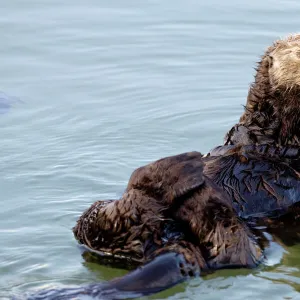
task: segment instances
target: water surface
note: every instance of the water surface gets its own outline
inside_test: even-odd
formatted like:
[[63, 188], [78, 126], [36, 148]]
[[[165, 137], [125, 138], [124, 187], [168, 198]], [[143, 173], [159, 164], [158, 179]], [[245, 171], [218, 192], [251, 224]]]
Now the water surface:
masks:
[[[140, 165], [165, 156], [193, 150], [205, 152], [222, 141], [224, 134], [238, 118], [243, 109], [249, 85], [253, 78], [255, 63], [268, 45], [274, 40], [299, 29], [300, 2], [295, 0], [210, 1], [112, 0], [108, 1], [84, 0], [0, 0], [0, 17], [0, 91], [23, 100], [10, 105], [0, 117], [0, 177], [1, 202], [0, 217], [0, 298], [5, 299], [11, 295], [33, 288], [85, 283], [106, 280], [125, 273], [125, 271], [101, 266], [84, 260], [70, 229], [80, 214], [96, 199], [115, 198], [121, 195], [132, 171]], [[246, 270], [221, 271], [203, 279], [197, 279], [164, 292], [151, 298], [188, 299], [300, 299], [300, 246], [289, 247], [281, 260], [282, 248], [274, 246], [269, 256], [269, 266], [250, 271]]]

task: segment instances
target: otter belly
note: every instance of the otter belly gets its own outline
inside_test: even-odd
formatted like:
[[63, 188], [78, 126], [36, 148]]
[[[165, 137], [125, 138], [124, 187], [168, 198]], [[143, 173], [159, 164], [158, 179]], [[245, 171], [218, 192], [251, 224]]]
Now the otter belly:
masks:
[[204, 158], [205, 165], [204, 170], [204, 174], [210, 178], [224, 190], [229, 196], [237, 213], [241, 217], [246, 218], [252, 216], [277, 216], [286, 213], [290, 207], [294, 205], [300, 201], [300, 183], [299, 172], [295, 168], [298, 159], [299, 148], [296, 152], [297, 158], [290, 155], [292, 151], [276, 151], [271, 146], [266, 150], [264, 145], [258, 146], [225, 146], [217, 148]]

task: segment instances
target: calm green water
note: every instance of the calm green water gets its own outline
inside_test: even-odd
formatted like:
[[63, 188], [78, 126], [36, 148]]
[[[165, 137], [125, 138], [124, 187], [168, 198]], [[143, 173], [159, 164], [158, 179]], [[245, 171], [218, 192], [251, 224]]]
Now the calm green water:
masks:
[[[84, 261], [70, 230], [79, 216], [94, 200], [120, 197], [131, 173], [136, 167], [161, 157], [191, 150], [205, 152], [221, 142], [225, 132], [239, 118], [254, 72], [253, 67], [266, 47], [275, 39], [299, 30], [300, 1], [254, 0], [250, 1], [230, 0], [195, 1], [85, 0], [0, 0], [0, 90], [23, 100], [14, 104], [8, 112], [0, 115], [0, 182], [1, 198], [0, 221], [0, 298], [4, 299], [27, 290], [52, 286], [87, 283], [110, 279], [125, 272]], [[300, 299], [300, 246], [286, 248], [286, 253], [275, 244], [268, 253], [268, 265], [252, 271], [239, 270], [218, 272], [206, 279], [196, 279], [151, 298], [191, 299]]]

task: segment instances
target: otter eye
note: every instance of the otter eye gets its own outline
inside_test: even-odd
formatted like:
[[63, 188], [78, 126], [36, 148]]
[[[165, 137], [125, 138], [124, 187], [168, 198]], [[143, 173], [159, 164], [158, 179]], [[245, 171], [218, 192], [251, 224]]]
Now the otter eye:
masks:
[[270, 69], [273, 65], [273, 57], [270, 55], [268, 55], [267, 58], [269, 66]]

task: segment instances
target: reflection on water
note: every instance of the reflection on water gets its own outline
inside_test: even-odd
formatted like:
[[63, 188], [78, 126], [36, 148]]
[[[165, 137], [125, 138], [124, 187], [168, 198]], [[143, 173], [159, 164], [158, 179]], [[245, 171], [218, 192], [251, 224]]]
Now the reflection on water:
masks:
[[[110, 279], [125, 272], [84, 261], [70, 230], [81, 212], [97, 199], [116, 198], [123, 192], [130, 174], [136, 167], [161, 157], [191, 150], [207, 151], [221, 142], [224, 134], [241, 114], [249, 85], [252, 80], [254, 64], [267, 46], [275, 39], [298, 30], [300, 1], [273, 0], [244, 2], [234, 0], [205, 2], [201, 1], [115, 0], [110, 1], [4, 0], [0, 4], [1, 65], [0, 82], [0, 113], [0, 131], [2, 143], [0, 151], [2, 205], [0, 212], [0, 298], [5, 299], [13, 293], [21, 293], [30, 288], [88, 283]], [[268, 297], [272, 299], [297, 298], [300, 278], [298, 257], [300, 252], [298, 245], [289, 245], [280, 263], [254, 270], [220, 271], [210, 276], [175, 287], [151, 298], [192, 299], [262, 299]], [[22, 101], [10, 103], [5, 95], [13, 95]]]

